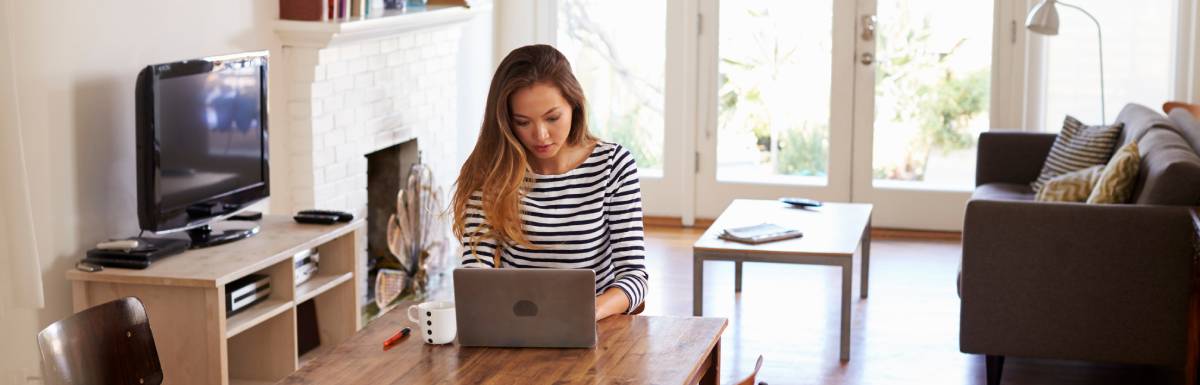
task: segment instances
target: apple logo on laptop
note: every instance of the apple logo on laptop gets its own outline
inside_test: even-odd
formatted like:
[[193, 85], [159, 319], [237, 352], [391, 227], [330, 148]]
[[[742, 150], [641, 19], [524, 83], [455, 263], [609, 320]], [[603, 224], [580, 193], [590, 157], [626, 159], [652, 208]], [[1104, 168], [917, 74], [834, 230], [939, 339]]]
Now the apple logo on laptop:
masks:
[[532, 317], [538, 315], [538, 306], [534, 303], [530, 301], [526, 300], [521, 300], [516, 302], [513, 306], [513, 312], [515, 316], [522, 317]]

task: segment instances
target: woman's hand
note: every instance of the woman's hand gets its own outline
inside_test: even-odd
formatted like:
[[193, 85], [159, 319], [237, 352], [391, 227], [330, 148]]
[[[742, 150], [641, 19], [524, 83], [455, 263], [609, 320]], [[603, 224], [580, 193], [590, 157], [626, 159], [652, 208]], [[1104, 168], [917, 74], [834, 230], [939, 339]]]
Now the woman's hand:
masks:
[[596, 298], [596, 311], [595, 316], [597, 321], [601, 320], [609, 316], [623, 313], [628, 309], [630, 304], [627, 295], [619, 288], [615, 286], [606, 290]]

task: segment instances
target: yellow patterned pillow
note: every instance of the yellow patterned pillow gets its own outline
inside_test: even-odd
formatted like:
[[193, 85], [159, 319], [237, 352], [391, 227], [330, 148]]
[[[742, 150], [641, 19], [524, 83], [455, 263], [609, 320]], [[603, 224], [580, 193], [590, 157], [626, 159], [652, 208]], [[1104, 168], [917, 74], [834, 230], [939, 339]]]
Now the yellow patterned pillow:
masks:
[[1103, 164], [1062, 174], [1048, 180], [1038, 192], [1035, 198], [1038, 201], [1077, 202], [1085, 202], [1093, 191], [1093, 187], [1099, 179], [1103, 170]]
[[1112, 157], [1104, 168], [1087, 199], [1087, 203], [1127, 203], [1131, 198], [1135, 181], [1138, 175], [1140, 166], [1140, 159], [1139, 150], [1136, 142], [1132, 142], [1120, 148]]

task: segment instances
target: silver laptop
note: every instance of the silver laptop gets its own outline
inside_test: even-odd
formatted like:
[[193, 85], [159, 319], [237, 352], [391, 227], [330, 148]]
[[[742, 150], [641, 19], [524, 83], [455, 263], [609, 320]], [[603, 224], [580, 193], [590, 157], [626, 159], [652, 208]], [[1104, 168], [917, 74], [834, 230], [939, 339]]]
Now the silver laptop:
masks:
[[595, 315], [595, 273], [589, 269], [501, 269], [459, 268], [454, 271], [454, 288], [458, 341], [461, 346], [584, 348], [595, 346], [597, 338]]

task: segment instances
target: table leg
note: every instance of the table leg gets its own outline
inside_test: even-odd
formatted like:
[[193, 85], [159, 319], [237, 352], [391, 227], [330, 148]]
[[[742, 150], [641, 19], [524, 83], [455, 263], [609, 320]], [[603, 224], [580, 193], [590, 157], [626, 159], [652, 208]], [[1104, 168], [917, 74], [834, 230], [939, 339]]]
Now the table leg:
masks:
[[703, 375], [699, 383], [701, 385], [718, 385], [720, 378], [720, 355], [721, 339], [718, 338], [712, 350], [706, 359], [708, 362], [708, 368]]
[[743, 265], [743, 261], [739, 260], [735, 260], [735, 292], [739, 294], [742, 290], [742, 279]]
[[861, 291], [860, 296], [864, 299], [868, 297], [868, 283], [871, 240], [871, 220], [868, 216], [867, 226], [866, 224], [860, 244], [861, 252]]
[[852, 293], [853, 259], [848, 259], [842, 266], [842, 285], [841, 308], [841, 315], [840, 326], [841, 324], [839, 351], [839, 356], [842, 361], [848, 361], [850, 352], [850, 325], [851, 317], [850, 306]]
[[693, 284], [693, 316], [703, 316], [703, 258], [699, 256], [694, 255]]

